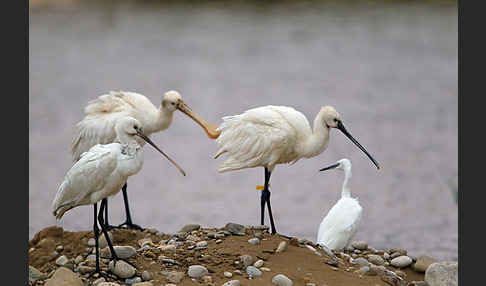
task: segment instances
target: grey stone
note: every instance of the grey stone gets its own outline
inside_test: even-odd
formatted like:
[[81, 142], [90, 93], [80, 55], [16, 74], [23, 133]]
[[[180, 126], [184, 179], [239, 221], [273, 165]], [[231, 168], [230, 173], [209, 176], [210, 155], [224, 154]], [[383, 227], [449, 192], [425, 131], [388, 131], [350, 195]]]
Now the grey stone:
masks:
[[55, 261], [58, 266], [63, 266], [69, 262], [69, 260], [65, 255], [63, 255], [59, 257]]
[[262, 272], [257, 268], [253, 266], [247, 266], [246, 268], [246, 272], [250, 277], [254, 277], [261, 276], [262, 274]]
[[431, 264], [437, 262], [436, 260], [428, 256], [423, 256], [425, 255], [418, 257], [416, 262], [412, 265], [412, 268], [414, 271], [424, 273]]
[[289, 278], [282, 274], [279, 274], [275, 276], [271, 279], [272, 283], [278, 286], [292, 286], [293, 284], [293, 283]]
[[[125, 259], [135, 256], [137, 252], [135, 248], [131, 246], [114, 246], [114, 248], [115, 252], [118, 257], [118, 258]], [[100, 256], [104, 258], [111, 258], [111, 252], [109, 248], [110, 247], [104, 247], [100, 252]]]
[[239, 280], [231, 280], [226, 282], [221, 286], [239, 286], [241, 285]]
[[234, 275], [230, 272], [226, 271], [222, 274], [227, 278], [230, 278]]
[[168, 273], [166, 277], [168, 281], [172, 283], [176, 283], [176, 284], [180, 282], [184, 278], [185, 274], [184, 272], [183, 272], [172, 271]]
[[365, 258], [359, 257], [360, 258], [353, 259], [352, 264], [354, 264], [362, 266], [369, 266], [370, 264]]
[[125, 279], [125, 283], [129, 285], [131, 285], [137, 283], [142, 282], [142, 278], [138, 277], [133, 277], [135, 278], [129, 278]]
[[172, 252], [176, 251], [177, 248], [176, 245], [172, 244], [168, 245], [163, 245], [158, 247], [161, 251], [166, 252], [172, 251]]
[[241, 255], [239, 258], [241, 262], [246, 267], [252, 265], [254, 260], [252, 256], [248, 255]]
[[403, 268], [408, 266], [412, 263], [412, 259], [410, 257], [403, 255], [402, 255], [391, 260], [390, 263], [392, 266], [399, 268]]
[[46, 274], [45, 274], [34, 267], [33, 267], [29, 265], [29, 282], [35, 283], [34, 282], [39, 279], [43, 279], [46, 278]]
[[394, 252], [390, 255], [390, 259], [393, 259], [397, 257], [401, 256], [403, 255], [399, 252]]
[[208, 245], [207, 241], [200, 241], [196, 243], [196, 247], [203, 248], [208, 246]]
[[111, 261], [109, 264], [109, 268], [111, 272], [120, 278], [124, 279], [133, 277], [135, 275], [136, 269], [125, 261], [120, 260], [118, 261]]
[[262, 265], [263, 267], [264, 261], [260, 259], [261, 260], [257, 260], [253, 265], [255, 267], [260, 268]]
[[106, 281], [104, 277], [102, 277], [98, 278], [98, 279], [94, 281], [92, 285], [95, 286], [96, 286], [101, 283]]
[[69, 269], [65, 267], [59, 267], [54, 273], [52, 277], [46, 281], [45, 286], [84, 286], [84, 284], [80, 276]]
[[81, 263], [84, 259], [82, 255], [78, 255], [75, 259], [75, 264], [77, 264]]
[[141, 277], [142, 275], [142, 279], [145, 281], [148, 281], [152, 279], [152, 277], [151, 273], [147, 271], [143, 271]]
[[367, 242], [363, 241], [355, 241], [352, 243], [352, 247], [359, 250], [367, 250], [368, 246]]
[[102, 282], [98, 284], [96, 285], [98, 286], [120, 286], [120, 284], [113, 282]]
[[243, 225], [234, 223], [228, 223], [227, 225], [226, 223], [225, 229], [231, 233], [231, 234], [238, 235], [245, 235], [245, 228]]
[[243, 275], [242, 271], [238, 270], [234, 270], [233, 273], [240, 275]]
[[[104, 233], [98, 237], [98, 245], [100, 249], [104, 248], [109, 245], [108, 244], [105, 237]], [[113, 242], [113, 238], [111, 232], [108, 232], [108, 236], [109, 240]]]
[[198, 224], [190, 224], [186, 225], [179, 230], [179, 232], [190, 232], [195, 230], [199, 230], [200, 229], [200, 225]]
[[374, 254], [370, 254], [367, 256], [367, 260], [371, 263], [377, 265], [382, 265], [386, 262], [385, 261], [381, 256]]
[[200, 265], [191, 265], [190, 267], [189, 265], [188, 273], [189, 277], [194, 278], [199, 278], [209, 273], [208, 272], [208, 271], [204, 266]]
[[256, 238], [252, 238], [248, 240], [248, 243], [254, 245], [256, 245], [260, 243], [260, 242], [259, 238], [258, 238], [254, 237]]
[[458, 286], [458, 263], [453, 261], [448, 261], [446, 262], [436, 262], [431, 264], [427, 269], [425, 273], [425, 282], [430, 286]]
[[95, 269], [95, 267], [85, 266], [86, 265], [82, 265], [77, 267], [77, 272], [78, 272], [82, 274], [90, 273], [94, 271]]

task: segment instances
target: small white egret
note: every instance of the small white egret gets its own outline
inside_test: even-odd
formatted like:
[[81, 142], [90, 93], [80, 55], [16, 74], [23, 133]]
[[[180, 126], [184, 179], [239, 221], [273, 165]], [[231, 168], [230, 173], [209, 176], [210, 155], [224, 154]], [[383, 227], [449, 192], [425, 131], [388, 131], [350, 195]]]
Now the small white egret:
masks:
[[313, 131], [305, 116], [294, 108], [283, 106], [265, 106], [248, 110], [239, 115], [223, 117], [223, 122], [219, 128], [222, 132], [216, 141], [220, 147], [214, 158], [228, 152], [228, 158], [220, 166], [218, 171], [223, 172], [261, 166], [265, 168], [265, 181], [261, 197], [261, 224], [264, 225], [264, 209], [266, 203], [269, 212], [272, 234], [276, 233], [270, 202], [269, 182], [271, 173], [277, 164], [290, 163], [295, 163], [301, 158], [310, 158], [322, 153], [328, 146], [331, 128], [337, 128], [342, 132], [368, 156], [379, 170], [379, 164], [351, 135], [345, 128], [337, 111], [332, 106], [325, 106], [321, 108], [314, 121]]
[[53, 215], [60, 220], [65, 212], [77, 206], [94, 204], [94, 223], [93, 228], [96, 244], [96, 272], [100, 274], [98, 246], [97, 203], [101, 200], [100, 210], [98, 216], [98, 221], [104, 234], [111, 251], [112, 259], [119, 260], [108, 236], [103, 216], [103, 211], [106, 206], [107, 197], [117, 194], [128, 177], [139, 172], [143, 164], [142, 147], [136, 139], [137, 136], [144, 140], [156, 149], [178, 168], [180, 172], [184, 174], [183, 170], [148, 138], [142, 131], [142, 126], [139, 121], [131, 117], [119, 118], [115, 126], [116, 138], [117, 142], [104, 145], [98, 144], [92, 147], [81, 155], [80, 159], [75, 163], [67, 173], [57, 192], [52, 204]]
[[348, 246], [358, 229], [362, 214], [362, 208], [357, 198], [352, 198], [348, 184], [351, 177], [351, 161], [345, 158], [338, 161], [334, 164], [320, 170], [321, 171], [332, 169], [344, 170], [344, 181], [342, 187], [341, 197], [338, 201], [329, 211], [320, 224], [317, 237], [317, 244], [325, 246], [332, 250], [340, 250]]
[[[73, 161], [76, 162], [82, 153], [88, 150], [96, 144], [106, 144], [111, 143], [116, 139], [115, 126], [118, 119], [126, 116], [130, 116], [139, 120], [142, 125], [147, 136], [155, 132], [159, 132], [168, 128], [172, 121], [174, 111], [179, 110], [197, 122], [205, 131], [209, 138], [217, 138], [220, 132], [216, 131], [217, 127], [206, 121], [194, 112], [184, 103], [180, 94], [176, 91], [169, 91], [164, 94], [161, 104], [158, 108], [145, 96], [137, 93], [121, 91], [117, 92], [112, 91], [108, 94], [104, 94], [89, 102], [84, 109], [85, 115], [84, 119], [76, 124], [76, 130], [72, 142], [71, 150]], [[117, 227], [126, 226], [130, 228], [142, 229], [139, 225], [133, 224], [129, 209], [127, 193], [127, 184], [125, 183], [122, 189], [126, 215], [126, 221]], [[113, 228], [108, 223], [108, 206], [105, 207], [105, 220], [109, 228]], [[139, 140], [139, 143], [144, 144], [143, 140]]]

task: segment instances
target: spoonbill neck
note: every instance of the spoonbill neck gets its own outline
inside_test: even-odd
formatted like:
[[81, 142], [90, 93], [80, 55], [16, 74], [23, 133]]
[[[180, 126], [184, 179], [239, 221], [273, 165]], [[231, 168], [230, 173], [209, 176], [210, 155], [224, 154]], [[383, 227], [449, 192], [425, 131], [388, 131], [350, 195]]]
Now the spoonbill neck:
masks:
[[161, 105], [159, 109], [158, 116], [154, 116], [144, 127], [145, 131], [148, 135], [151, 133], [158, 132], [167, 129], [170, 125], [172, 123], [174, 111], [171, 111], [165, 108]]
[[324, 123], [323, 115], [320, 111], [314, 120], [313, 126], [313, 130], [312, 135], [308, 136], [304, 147], [304, 157], [308, 158], [316, 156], [323, 152], [327, 148], [329, 141], [330, 132], [330, 128]]

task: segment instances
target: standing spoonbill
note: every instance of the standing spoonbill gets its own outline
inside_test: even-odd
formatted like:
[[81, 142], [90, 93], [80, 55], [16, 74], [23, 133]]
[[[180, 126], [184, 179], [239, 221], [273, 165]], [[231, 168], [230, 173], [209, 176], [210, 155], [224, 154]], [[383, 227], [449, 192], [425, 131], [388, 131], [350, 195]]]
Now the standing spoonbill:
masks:
[[315, 118], [312, 130], [305, 116], [294, 108], [283, 106], [265, 106], [248, 110], [239, 115], [223, 117], [223, 122], [219, 128], [221, 133], [216, 141], [220, 148], [216, 154], [215, 159], [224, 153], [228, 153], [228, 158], [220, 166], [217, 172], [223, 172], [261, 166], [265, 168], [265, 181], [261, 197], [261, 224], [264, 225], [264, 212], [265, 204], [267, 205], [271, 224], [272, 234], [276, 233], [270, 202], [269, 180], [272, 172], [277, 164], [290, 163], [295, 163], [301, 158], [310, 158], [322, 153], [328, 146], [331, 128], [337, 128], [364, 152], [379, 170], [379, 164], [365, 149], [345, 128], [338, 112], [332, 106], [323, 106]]
[[[78, 160], [81, 154], [96, 144], [106, 144], [111, 143], [116, 139], [115, 125], [118, 119], [126, 116], [130, 116], [140, 121], [147, 135], [167, 129], [170, 125], [172, 121], [174, 111], [179, 110], [197, 122], [204, 130], [209, 138], [217, 138], [220, 132], [215, 130], [217, 127], [206, 121], [190, 109], [183, 101], [180, 94], [176, 91], [169, 91], [164, 94], [160, 107], [157, 108], [146, 96], [137, 93], [120, 91], [118, 92], [112, 92], [102, 95], [88, 103], [84, 110], [86, 117], [76, 124], [76, 129], [71, 148], [72, 157], [74, 162]], [[125, 183], [122, 188], [126, 217], [126, 221], [117, 227], [125, 226], [128, 228], [142, 229], [139, 225], [133, 224], [129, 209], [127, 193], [127, 184]], [[105, 214], [105, 218], [108, 228], [113, 228], [108, 223], [108, 207], [106, 202]], [[139, 144], [144, 144], [144, 140], [139, 140]]]
[[335, 205], [330, 209], [328, 213], [323, 219], [319, 227], [317, 238], [317, 244], [322, 244], [333, 250], [340, 250], [348, 246], [358, 229], [362, 214], [362, 208], [357, 199], [351, 197], [351, 193], [348, 184], [351, 177], [351, 167], [352, 165], [349, 159], [344, 158], [338, 161], [334, 164], [320, 170], [321, 171], [332, 169], [344, 170], [344, 181], [342, 187], [341, 197]]
[[107, 197], [115, 195], [125, 183], [128, 177], [139, 172], [143, 164], [142, 147], [135, 137], [139, 137], [154, 147], [172, 163], [184, 174], [183, 170], [148, 138], [142, 130], [142, 126], [139, 121], [131, 117], [125, 117], [118, 120], [115, 126], [116, 138], [117, 142], [104, 145], [98, 144], [92, 147], [81, 155], [80, 159], [75, 163], [67, 173], [57, 192], [52, 204], [53, 213], [56, 219], [61, 219], [65, 212], [77, 206], [94, 204], [94, 223], [93, 228], [96, 245], [96, 272], [101, 274], [99, 264], [99, 260], [97, 215], [97, 202], [101, 200], [98, 221], [104, 234], [114, 260], [119, 260], [107, 233], [107, 229], [103, 217], [103, 213], [107, 201]]

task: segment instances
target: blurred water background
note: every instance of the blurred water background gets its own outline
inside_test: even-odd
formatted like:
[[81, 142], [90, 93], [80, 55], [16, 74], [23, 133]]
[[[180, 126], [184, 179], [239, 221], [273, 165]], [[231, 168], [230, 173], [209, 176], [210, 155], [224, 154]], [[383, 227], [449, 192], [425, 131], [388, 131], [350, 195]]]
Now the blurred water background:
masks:
[[[458, 213], [454, 192], [457, 188], [458, 158], [458, 56], [457, 2], [447, 1], [339, 1], [230, 2], [205, 1], [119, 1], [31, 0], [29, 24], [29, 238], [46, 226], [57, 224], [69, 230], [89, 230], [92, 224], [91, 207], [79, 207], [66, 214], [60, 223], [55, 221], [50, 206], [59, 185], [72, 163], [69, 151], [74, 126], [83, 116], [83, 108], [88, 101], [111, 90], [124, 90], [142, 93], [159, 106], [163, 92], [173, 89], [178, 90], [188, 105], [211, 122], [219, 125], [221, 117], [240, 113], [250, 108], [270, 104], [292, 106], [305, 114], [311, 123], [322, 105], [333, 105], [340, 113], [348, 129], [383, 166], [379, 171], [344, 135], [333, 129], [329, 147], [324, 153], [311, 159], [302, 159], [293, 166], [281, 165], [276, 168], [271, 180], [272, 204], [278, 232], [314, 240], [321, 218], [340, 197], [343, 174], [337, 171], [320, 173], [319, 169], [344, 157], [351, 159], [353, 166], [351, 189], [365, 209], [357, 236], [376, 248], [403, 247], [412, 255], [426, 254], [441, 260], [458, 260]], [[141, 172], [128, 180], [129, 194], [134, 222], [166, 232], [175, 232], [183, 225], [189, 223], [221, 227], [228, 222], [259, 224], [259, 194], [254, 187], [263, 183], [263, 167], [220, 174], [215, 171], [224, 158], [213, 160], [217, 147], [192, 120], [177, 111], [171, 128], [151, 137], [184, 168], [188, 175], [183, 177], [149, 146], [144, 149], [145, 164]], [[125, 219], [122, 195], [110, 199], [110, 222], [118, 224]]]

